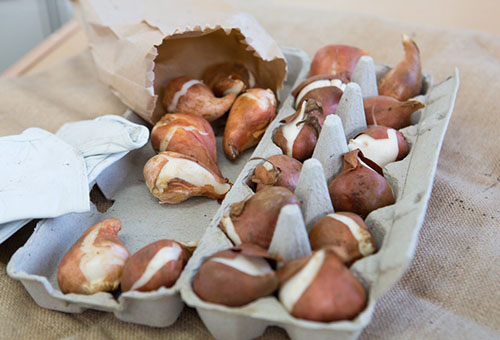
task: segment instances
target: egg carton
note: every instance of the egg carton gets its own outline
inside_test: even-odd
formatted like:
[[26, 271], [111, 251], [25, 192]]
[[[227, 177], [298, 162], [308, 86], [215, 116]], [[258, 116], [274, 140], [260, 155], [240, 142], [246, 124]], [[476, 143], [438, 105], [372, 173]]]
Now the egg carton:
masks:
[[[254, 194], [249, 183], [255, 168], [264, 162], [255, 160], [247, 163], [213, 219], [190, 262], [185, 269], [181, 291], [182, 298], [189, 306], [194, 307], [213, 336], [218, 339], [242, 340], [255, 338], [263, 334], [267, 326], [277, 326], [285, 329], [291, 339], [355, 339], [370, 322], [377, 300], [393, 285], [397, 282], [409, 266], [414, 253], [430, 196], [439, 154], [446, 129], [452, 113], [459, 83], [458, 69], [454, 74], [439, 84], [432, 86], [432, 77], [424, 74], [422, 95], [415, 98], [425, 103], [426, 107], [412, 116], [413, 125], [400, 130], [408, 142], [410, 152], [403, 160], [386, 165], [383, 169], [385, 176], [392, 188], [396, 199], [396, 204], [372, 211], [364, 221], [372, 232], [378, 249], [376, 253], [355, 262], [350, 269], [360, 280], [368, 293], [367, 307], [353, 320], [326, 323], [298, 319], [289, 314], [275, 296], [264, 297], [242, 307], [230, 307], [206, 302], [200, 299], [192, 289], [192, 282], [200, 266], [206, 258], [216, 252], [234, 246], [218, 226], [221, 219], [229, 210], [230, 205], [245, 199]], [[377, 82], [390, 68], [386, 66], [375, 65], [370, 57], [362, 57], [353, 75], [353, 83], [348, 84], [337, 109], [337, 115], [331, 115], [326, 118], [312, 158], [304, 162], [295, 193], [301, 203], [301, 208], [295, 205], [285, 206], [280, 213], [269, 251], [279, 253], [286, 261], [311, 254], [308, 231], [318, 219], [333, 211], [327, 185], [340, 171], [342, 166], [342, 154], [348, 151], [347, 140], [366, 128], [362, 97], [377, 95]], [[295, 112], [293, 96], [289, 96], [281, 108], [277, 117], [267, 130], [252, 157], [266, 158], [283, 152], [272, 142], [272, 137], [281, 120]]]
[[[45, 308], [70, 313], [79, 313], [87, 309], [92, 309], [114, 313], [117, 318], [121, 320], [156, 327], [166, 327], [175, 322], [184, 307], [180, 294], [184, 272], [172, 288], [162, 288], [153, 292], [130, 291], [121, 294], [99, 293], [92, 295], [64, 294], [59, 290], [57, 282], [57, 271], [60, 260], [69, 248], [88, 227], [106, 218], [119, 218], [124, 225], [118, 235], [127, 248], [132, 253], [152, 242], [166, 238], [182, 241], [199, 240], [202, 236], [220, 206], [217, 201], [200, 197], [196, 197], [177, 205], [159, 205], [157, 199], [151, 195], [144, 181], [142, 172], [144, 165], [149, 158], [156, 154], [149, 143], [144, 147], [132, 152], [103, 172], [97, 180], [97, 184], [107, 199], [114, 201], [113, 205], [105, 212], [100, 214], [94, 206], [90, 212], [81, 214], [69, 214], [58, 218], [42, 220], [38, 223], [34, 232], [24, 246], [18, 249], [9, 262], [7, 268], [8, 275], [20, 281], [38, 305]], [[283, 88], [278, 94], [279, 98], [286, 98], [296, 85], [298, 80], [304, 78], [309, 69], [309, 60], [307, 54], [300, 49], [283, 47], [282, 50], [287, 60], [288, 68], [288, 76]], [[252, 154], [252, 150], [246, 151], [234, 162], [229, 161], [224, 155], [222, 147], [222, 136], [217, 136], [218, 163], [222, 173], [234, 182]], [[126, 115], [128, 119], [141, 123], [141, 119], [130, 111]]]
[[[191, 281], [203, 258], [218, 250], [230, 247], [231, 243], [217, 227], [218, 222], [230, 204], [253, 194], [248, 186], [249, 176], [258, 162], [247, 163], [252, 151], [246, 151], [237, 162], [230, 162], [222, 155], [222, 137], [217, 137], [220, 170], [235, 184], [220, 207], [217, 202], [203, 198], [193, 198], [179, 205], [158, 205], [145, 186], [142, 174], [143, 165], [154, 153], [150, 145], [131, 153], [102, 174], [97, 183], [107, 198], [115, 202], [105, 213], [100, 213], [93, 207], [91, 212], [83, 214], [70, 214], [59, 218], [40, 221], [27, 243], [14, 254], [7, 268], [8, 274], [22, 283], [38, 305], [48, 309], [76, 313], [89, 309], [111, 312], [120, 320], [156, 327], [166, 327], [174, 323], [184, 306], [183, 298], [188, 304], [195, 306], [206, 325], [217, 338], [247, 339], [260, 335], [268, 325], [277, 325], [286, 329], [291, 337], [299, 338], [313, 330], [328, 337], [332, 335], [332, 329], [322, 324], [293, 319], [273, 297], [261, 299], [243, 308], [231, 308], [205, 303], [192, 294]], [[205, 233], [199, 246], [175, 285], [170, 288], [162, 288], [154, 292], [128, 292], [121, 294], [99, 293], [89, 296], [74, 294], [62, 294], [57, 285], [56, 274], [60, 259], [77, 238], [91, 225], [108, 217], [120, 218], [124, 226], [119, 235], [131, 253], [158, 239], [169, 238], [184, 241], [198, 239]], [[294, 111], [291, 107], [293, 101], [289, 94], [307, 75], [310, 62], [307, 54], [295, 48], [282, 48], [288, 63], [288, 78], [279, 94], [279, 99], [286, 98], [279, 113], [252, 156], [269, 156], [280, 152], [269, 139], [281, 119]], [[358, 274], [370, 270], [373, 274], [382, 266], [377, 259], [362, 266], [359, 260], [352, 269], [370, 291], [370, 301], [365, 311], [353, 322], [332, 323], [335, 334], [355, 335], [369, 322], [376, 298], [398, 279], [404, 270], [391, 268], [391, 256], [383, 264], [386, 272], [392, 270], [391, 280], [386, 277], [383, 285], [375, 285], [369, 279], [375, 275]], [[393, 210], [381, 217], [386, 223], [378, 227], [379, 219], [366, 223], [375, 230], [377, 245], [388, 243], [390, 238], [406, 238], [411, 250], [405, 258], [408, 263], [412, 257], [418, 231], [423, 219], [439, 151], [438, 149], [424, 165], [430, 179], [420, 187], [423, 191], [418, 204], [423, 205], [415, 214], [411, 231], [405, 233], [408, 229], [393, 232], [387, 224], [393, 216]], [[302, 203], [305, 225], [310, 226], [315, 217], [329, 210], [329, 199], [313, 204], [312, 196], [326, 197], [324, 182], [309, 179], [323, 175], [323, 167], [313, 159], [305, 162], [299, 185], [296, 192]], [[450, 116], [458, 84], [458, 74], [433, 89], [426, 95], [427, 101], [433, 95], [439, 103], [431, 112], [439, 111], [441, 126], [429, 121], [429, 142], [420, 144], [422, 150], [439, 148]], [[288, 252], [288, 259], [309, 253], [308, 243], [304, 241], [305, 229], [296, 216], [302, 213], [291, 207], [285, 207], [280, 217], [276, 235], [283, 234], [279, 230], [288, 225], [294, 225], [298, 233], [289, 233], [288, 242], [273, 241], [272, 249], [284, 254]], [[367, 96], [377, 91], [373, 73], [362, 71], [374, 67], [378, 76], [388, 71], [389, 67], [376, 65], [368, 58], [361, 60], [352, 78], [363, 86], [349, 85], [339, 108], [339, 115], [343, 112], [342, 106], [351, 107], [349, 91]], [[335, 143], [322, 147], [324, 139], [334, 140], [339, 137], [329, 125], [340, 125], [333, 117], [326, 121], [314, 155], [315, 159], [326, 161]], [[411, 126], [405, 134], [414, 153], [413, 141], [417, 140], [418, 129]], [[356, 123], [345, 119], [342, 128], [356, 130]], [[433, 80], [426, 75], [424, 85], [429, 87]], [[328, 179], [335, 171], [326, 166]], [[389, 173], [390, 184], [397, 188], [398, 181], [392, 180]], [[380, 259], [385, 246], [375, 255]], [[294, 241], [299, 243], [294, 247], [286, 246]], [[357, 105], [359, 114], [360, 101], [358, 96]], [[137, 120], [136, 116], [130, 114], [129, 118]], [[226, 320], [234, 321], [231, 325]]]

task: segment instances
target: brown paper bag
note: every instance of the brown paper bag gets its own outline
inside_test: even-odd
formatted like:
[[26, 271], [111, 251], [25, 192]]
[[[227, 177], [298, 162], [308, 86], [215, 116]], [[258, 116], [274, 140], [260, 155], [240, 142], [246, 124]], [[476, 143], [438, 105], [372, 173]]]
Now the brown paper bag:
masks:
[[286, 62], [277, 44], [263, 28], [248, 14], [236, 11], [221, 1], [206, 2], [197, 0], [175, 2], [171, 1], [101, 0], [74, 0], [77, 16], [88, 38], [91, 52], [101, 80], [127, 105], [149, 122], [154, 123], [166, 112], [162, 104], [163, 90], [170, 80], [179, 76], [185, 75], [200, 79], [203, 72], [207, 66], [224, 61], [238, 61], [246, 65], [256, 78], [256, 87], [269, 88], [275, 92], [280, 89], [286, 74]]

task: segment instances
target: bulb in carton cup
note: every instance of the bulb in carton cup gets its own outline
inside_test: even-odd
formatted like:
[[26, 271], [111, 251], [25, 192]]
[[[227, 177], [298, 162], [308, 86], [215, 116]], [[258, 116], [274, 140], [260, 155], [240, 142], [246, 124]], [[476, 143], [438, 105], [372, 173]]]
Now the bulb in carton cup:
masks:
[[125, 262], [129, 256], [129, 252], [118, 237], [118, 233], [121, 229], [122, 225], [120, 220], [111, 218], [100, 222], [87, 229], [66, 253], [62, 259], [58, 269], [57, 276], [58, 285], [63, 293], [69, 293], [84, 294], [88, 295], [100, 292], [112, 291], [117, 289], [120, 283], [120, 279]]
[[386, 96], [376, 96], [374, 97], [365, 98], [363, 102], [364, 110], [367, 124], [376, 126], [380, 125], [396, 129], [401, 129], [410, 125], [411, 125], [411, 117], [414, 112], [425, 107], [425, 104], [416, 100], [400, 101], [392, 97]]
[[256, 167], [254, 171], [254, 175], [252, 176], [251, 181], [256, 184], [256, 192], [271, 186], [281, 186], [287, 188], [293, 193], [297, 184], [302, 167], [302, 163], [291, 157], [286, 155], [274, 155], [264, 160], [264, 163]]
[[349, 141], [348, 147], [351, 152], [356, 149], [360, 149], [365, 157], [376, 163], [379, 167], [383, 167], [389, 163], [403, 159], [408, 154], [408, 146], [404, 137], [400, 132], [394, 129], [381, 126], [373, 126], [364, 131], [355, 138]]
[[301, 106], [295, 113], [281, 121], [284, 125], [279, 126], [273, 137], [273, 142], [282, 149], [283, 153], [296, 159], [302, 162], [312, 156], [326, 116], [321, 107], [314, 99], [309, 99], [302, 102]]
[[253, 243], [267, 250], [271, 243], [281, 209], [288, 204], [293, 204], [300, 205], [296, 196], [286, 188], [282, 187], [269, 187], [256, 193], [246, 200], [232, 204], [228, 213], [224, 215], [220, 222], [220, 226], [233, 243], [237, 245], [243, 243]]
[[381, 168], [368, 159], [364, 158], [362, 153], [359, 148], [344, 155], [343, 158], [344, 164], [341, 172], [329, 185], [329, 192], [335, 211], [343, 211], [352, 212], [357, 214], [364, 218], [372, 211], [395, 203], [393, 192], [387, 180], [383, 177]]
[[325, 115], [335, 114], [339, 102], [348, 81], [349, 80], [339, 78], [338, 76], [328, 75], [317, 75], [309, 78], [304, 81], [293, 90], [292, 94], [295, 98], [295, 108], [299, 108], [304, 100], [312, 98], [321, 105]]
[[356, 317], [366, 306], [367, 300], [365, 289], [356, 277], [331, 250], [323, 249], [316, 252], [311, 256], [300, 258], [287, 263], [278, 270], [280, 285], [278, 296], [280, 301], [293, 317], [314, 321], [327, 322], [342, 320], [350, 320]]
[[420, 56], [420, 52], [418, 46], [410, 37], [403, 33], [402, 37], [402, 41], [405, 53], [405, 56], [403, 60], [386, 74], [379, 82], [379, 94], [383, 96], [389, 96], [401, 101], [405, 101], [420, 94], [422, 87], [422, 73]]
[[359, 59], [363, 56], [368, 54], [368, 53], [356, 47], [345, 45], [327, 45], [318, 50], [315, 54], [310, 68], [309, 76], [324, 74], [340, 75], [350, 79], [351, 76]]
[[278, 279], [274, 269], [278, 258], [268, 253], [263, 249], [256, 245], [252, 244], [242, 244], [236, 247], [217, 252], [205, 260], [199, 269], [193, 281], [193, 291], [204, 301], [235, 307], [245, 305], [261, 297], [267, 296], [273, 293], [278, 287]]
[[170, 288], [174, 285], [180, 275], [190, 256], [190, 252], [187, 247], [181, 243], [171, 240], [159, 240], [142, 248], [128, 258], [123, 269], [121, 280], [121, 287], [123, 292], [132, 290], [143, 291], [152, 291], [164, 287]]
[[376, 246], [375, 241], [368, 228], [361, 217], [353, 213], [345, 212], [337, 212], [328, 215], [317, 221], [309, 233], [309, 238], [313, 252], [325, 248], [331, 248], [342, 260], [348, 266], [358, 259], [373, 254], [376, 250]]

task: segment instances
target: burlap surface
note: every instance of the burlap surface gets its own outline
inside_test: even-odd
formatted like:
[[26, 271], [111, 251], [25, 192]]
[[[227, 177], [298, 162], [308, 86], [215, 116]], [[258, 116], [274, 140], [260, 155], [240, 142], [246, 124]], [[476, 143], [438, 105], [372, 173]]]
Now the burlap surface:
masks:
[[[498, 152], [500, 120], [497, 112], [500, 102], [498, 79], [500, 79], [500, 38], [477, 32], [440, 29], [389, 21], [373, 17], [337, 13], [331, 8], [308, 9], [298, 6], [257, 1], [245, 3], [240, 1], [238, 7], [251, 12], [281, 45], [301, 47], [310, 54], [326, 43], [347, 43], [359, 46], [371, 52], [376, 62], [394, 64], [401, 58], [400, 32], [405, 32], [413, 36], [421, 48], [424, 70], [434, 75], [438, 82], [451, 74], [455, 65], [460, 69], [461, 83], [459, 94], [441, 153], [433, 191], [414, 261], [402, 280], [385, 295], [378, 304], [372, 323], [363, 332], [361, 339], [492, 339], [500, 337], [500, 248], [497, 243], [500, 238], [500, 157]], [[104, 113], [121, 113], [124, 108], [96, 79], [88, 54], [84, 54], [58, 67], [37, 75], [0, 82], [0, 135], [18, 133], [30, 126], [40, 126], [54, 132], [64, 121], [90, 118]], [[13, 251], [22, 245], [33, 229], [31, 224], [0, 247], [0, 338], [140, 338], [205, 339], [211, 337], [193, 310], [187, 308], [172, 328], [155, 329], [117, 321], [112, 314], [93, 311], [72, 315], [42, 309], [36, 305], [20, 283], [7, 277], [5, 267]], [[277, 328], [269, 328], [264, 336], [268, 340], [286, 338], [285, 332]]]

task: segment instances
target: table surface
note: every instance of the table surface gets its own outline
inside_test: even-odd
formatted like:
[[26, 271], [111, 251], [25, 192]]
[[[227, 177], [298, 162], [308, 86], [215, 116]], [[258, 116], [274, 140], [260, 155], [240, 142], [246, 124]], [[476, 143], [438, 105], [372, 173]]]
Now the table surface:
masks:
[[[361, 0], [351, 3], [332, 0], [323, 2], [311, 0], [305, 6], [297, 0], [250, 1], [234, 1], [238, 7], [246, 6], [279, 42], [287, 46], [299, 46], [311, 55], [317, 48], [334, 40], [356, 41], [385, 63], [395, 64], [402, 54], [392, 52], [396, 45], [399, 49], [399, 32], [416, 33], [425, 58], [425, 69], [439, 81], [452, 73], [455, 66], [460, 69], [460, 92], [441, 152], [432, 195], [411, 266], [402, 278], [378, 303], [373, 319], [361, 335], [361, 339], [500, 339], [500, 305], [498, 291], [500, 279], [500, 254], [499, 241], [500, 164], [497, 110], [500, 105], [498, 80], [500, 76], [500, 22], [489, 26], [491, 16], [500, 11], [500, 0], [477, 0], [471, 4], [462, 4], [444, 0], [421, 0], [417, 3], [390, 4], [391, 0], [381, 0], [374, 4]], [[63, 27], [6, 72], [3, 77], [34, 73], [58, 64], [56, 68], [36, 75], [0, 81], [0, 117], [20, 117], [22, 123], [11, 128], [17, 133], [34, 124], [54, 130], [65, 121], [91, 119], [101, 112], [123, 112], [123, 104], [97, 79], [90, 54], [81, 52], [86, 50], [86, 38], [74, 20]], [[13, 252], [25, 243], [33, 229], [33, 225], [23, 229], [2, 245], [0, 253], [0, 306], [0, 320], [1, 338], [86, 338], [90, 339], [131, 338], [209, 339], [207, 330], [193, 309], [186, 308], [180, 318], [168, 331], [117, 321], [113, 314], [90, 310], [80, 314], [57, 313], [37, 306], [22, 285], [7, 276], [5, 267]], [[457, 30], [444, 30], [409, 24], [405, 20], [449, 28], [469, 28], [487, 31], [496, 35]], [[278, 328], [269, 328], [264, 339], [286, 339], [286, 332]], [[323, 32], [312, 39], [303, 31], [312, 20], [316, 30]], [[370, 13], [390, 19], [386, 20], [365, 15], [345, 15], [339, 10], [360, 13]], [[272, 12], [278, 9], [286, 14], [279, 18]], [[86, 73], [92, 74], [87, 77], [75, 78]], [[58, 63], [79, 54], [68, 62]], [[85, 93], [74, 92], [85, 88]], [[91, 97], [91, 103], [82, 102]]]
[[[340, 0], [331, 0], [327, 2], [323, 0], [309, 0], [306, 6], [310, 8], [328, 8], [343, 12], [356, 12], [362, 14], [376, 15], [399, 21], [405, 21], [449, 28], [458, 28], [479, 30], [500, 36], [500, 23], [497, 19], [497, 15], [500, 11], [500, 0], [478, 0], [472, 1], [458, 0], [421, 0], [410, 3], [406, 1], [384, 0], [375, 1], [367, 0], [350, 1]], [[55, 32], [16, 63], [1, 74], [0, 78], [16, 76], [40, 71], [82, 52], [87, 48], [87, 38], [74, 19]], [[275, 2], [282, 2], [289, 6], [305, 6], [301, 0], [275, 0]]]

